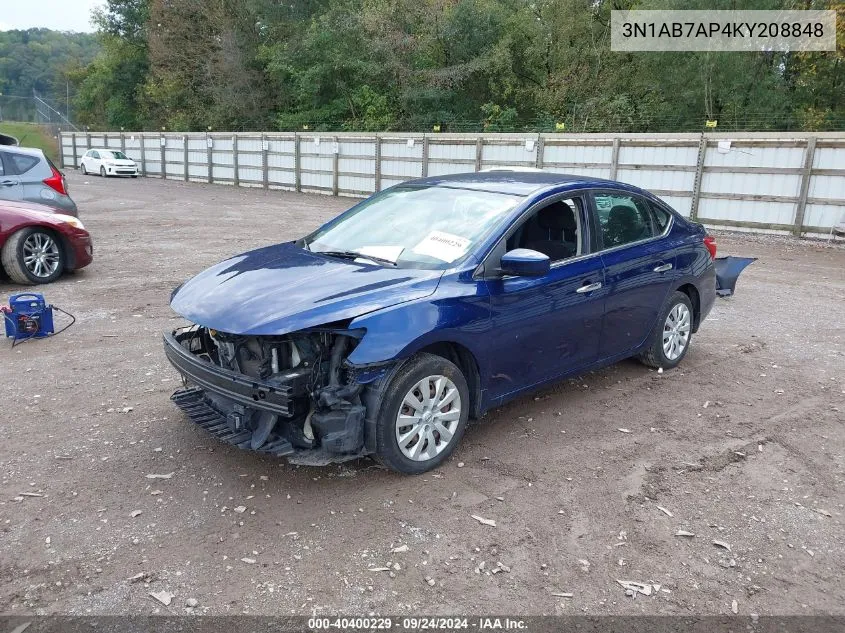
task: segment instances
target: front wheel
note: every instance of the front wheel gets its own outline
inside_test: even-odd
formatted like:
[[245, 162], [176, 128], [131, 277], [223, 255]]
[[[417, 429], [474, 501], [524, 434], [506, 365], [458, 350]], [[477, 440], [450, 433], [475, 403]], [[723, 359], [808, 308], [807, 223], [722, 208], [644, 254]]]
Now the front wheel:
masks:
[[651, 367], [669, 369], [678, 365], [687, 353], [692, 335], [693, 307], [689, 298], [684, 292], [675, 291], [664, 309], [652, 334], [648, 348], [638, 357], [644, 364]]
[[105, 167], [101, 167], [100, 170], [100, 176], [104, 178], [107, 177]]
[[391, 469], [408, 474], [420, 474], [441, 465], [453, 452], [463, 435], [467, 424], [470, 402], [467, 382], [459, 368], [448, 360], [432, 354], [419, 353], [402, 366], [386, 388], [377, 414], [376, 441], [376, 453], [379, 460]]
[[60, 241], [52, 234], [38, 227], [32, 227], [23, 229], [12, 235], [7, 241], [2, 250], [2, 261], [3, 267], [12, 281], [21, 284], [35, 284], [48, 283], [58, 278], [62, 273], [64, 266], [64, 255]]

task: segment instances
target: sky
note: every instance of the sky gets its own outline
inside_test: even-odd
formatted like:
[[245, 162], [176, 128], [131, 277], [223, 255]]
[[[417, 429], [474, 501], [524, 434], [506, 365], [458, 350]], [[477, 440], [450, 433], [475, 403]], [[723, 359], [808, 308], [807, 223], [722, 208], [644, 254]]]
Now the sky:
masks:
[[91, 10], [95, 7], [104, 5], [104, 0], [0, 0], [0, 30], [23, 29], [39, 27], [65, 31], [93, 32], [95, 29], [90, 20]]

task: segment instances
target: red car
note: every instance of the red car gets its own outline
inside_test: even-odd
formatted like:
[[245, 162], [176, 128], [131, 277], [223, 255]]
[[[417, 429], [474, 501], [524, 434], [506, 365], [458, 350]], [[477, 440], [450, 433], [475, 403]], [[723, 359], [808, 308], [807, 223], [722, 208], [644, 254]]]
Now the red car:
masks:
[[65, 271], [79, 269], [92, 262], [93, 246], [91, 237], [78, 218], [57, 212], [50, 207], [38, 204], [14, 201], [0, 201], [0, 260], [3, 268], [12, 281], [21, 284], [39, 284], [54, 281]]

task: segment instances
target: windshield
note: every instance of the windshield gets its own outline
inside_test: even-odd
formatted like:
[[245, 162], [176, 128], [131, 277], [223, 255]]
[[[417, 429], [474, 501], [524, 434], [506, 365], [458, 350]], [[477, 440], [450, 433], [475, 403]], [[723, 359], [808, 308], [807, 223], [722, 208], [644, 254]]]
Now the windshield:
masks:
[[442, 187], [399, 186], [386, 191], [360, 204], [341, 219], [305, 238], [304, 246], [316, 252], [357, 253], [392, 262], [401, 267], [435, 269], [447, 267], [469, 253], [523, 199], [518, 196], [482, 191]]
[[103, 152], [105, 158], [112, 158], [122, 160], [126, 160], [127, 156], [123, 152], [117, 151], [109, 151], [107, 152]]

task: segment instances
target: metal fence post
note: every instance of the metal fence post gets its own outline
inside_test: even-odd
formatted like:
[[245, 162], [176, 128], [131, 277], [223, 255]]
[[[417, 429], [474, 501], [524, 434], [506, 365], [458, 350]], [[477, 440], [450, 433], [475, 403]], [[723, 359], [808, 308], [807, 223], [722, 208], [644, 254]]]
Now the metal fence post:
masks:
[[334, 137], [332, 150], [333, 156], [333, 168], [332, 166], [333, 174], [333, 179], [332, 192], [334, 196], [339, 196], [339, 151], [340, 153], [338, 137]]
[[125, 136], [124, 132], [121, 131], [120, 136], [120, 144], [121, 152], [125, 154], [126, 150], [125, 141]]
[[543, 169], [544, 165], [544, 156], [545, 140], [542, 136], [538, 134], [538, 138], [536, 150], [535, 165], [536, 169]]
[[78, 167], [77, 144], [76, 133], [72, 133], [71, 137], [72, 139], [73, 166], [76, 170]]
[[234, 186], [238, 187], [240, 182], [239, 175], [238, 143], [238, 135], [234, 134], [232, 138], [232, 153], [233, 175], [233, 180]]
[[609, 180], [616, 180], [617, 176], [618, 168], [618, 162], [620, 146], [620, 138], [613, 138]]
[[423, 140], [421, 173], [421, 177], [428, 177], [429, 148], [429, 139], [427, 135], [424, 135]]
[[159, 144], [160, 146], [160, 178], [165, 179], [167, 175], [166, 152], [166, 138], [163, 133], [160, 136]]
[[60, 150], [59, 154], [60, 168], [65, 170], [65, 152], [64, 137], [60, 130], [58, 134], [59, 146], [59, 150]]
[[816, 136], [807, 138], [807, 145], [805, 149], [803, 170], [799, 196], [796, 208], [795, 218], [793, 232], [794, 235], [800, 237], [802, 233], [811, 177], [814, 160], [814, 156], [817, 140]]
[[374, 189], [374, 193], [379, 192], [381, 188], [381, 139], [380, 135], [376, 134], [375, 139], [374, 154], [375, 152], [375, 166]]
[[142, 176], [145, 177], [147, 176], [146, 163], [146, 153], [145, 138], [143, 133], [139, 133], [139, 143], [141, 151], [141, 166]]
[[108, 134], [106, 133], [103, 134], [104, 142], [104, 146], [105, 148], [109, 148], [109, 143]]
[[295, 183], [295, 191], [301, 192], [301, 169], [300, 162], [301, 164], [300, 147], [300, 138], [297, 132], [294, 135], [294, 161]]
[[206, 140], [207, 150], [206, 152], [207, 156], [207, 183], [213, 183], [213, 157], [212, 152], [213, 138], [207, 134], [206, 136], [207, 142]]
[[696, 170], [692, 194], [690, 213], [690, 219], [694, 221], [698, 220], [698, 214], [701, 191], [702, 177], [708, 140], [702, 132], [699, 144]]
[[91, 149], [91, 138], [90, 133], [86, 133], [85, 137], [86, 139], [86, 151], [89, 149]]
[[475, 171], [477, 172], [481, 171], [483, 150], [483, 137], [477, 137], [476, 142], [475, 167]]
[[263, 133], [261, 136], [261, 146], [262, 168], [262, 178], [263, 188], [268, 191], [269, 188], [269, 162], [268, 158], [269, 142]]
[[187, 135], [183, 135], [183, 179], [186, 183], [189, 179], [189, 155], [188, 146], [189, 138]]

